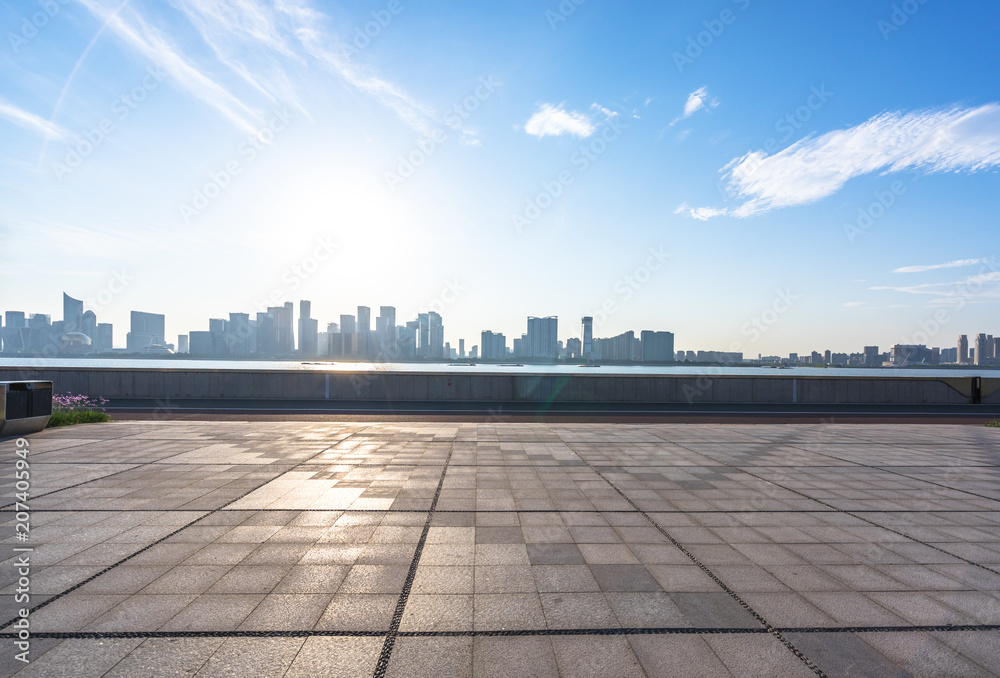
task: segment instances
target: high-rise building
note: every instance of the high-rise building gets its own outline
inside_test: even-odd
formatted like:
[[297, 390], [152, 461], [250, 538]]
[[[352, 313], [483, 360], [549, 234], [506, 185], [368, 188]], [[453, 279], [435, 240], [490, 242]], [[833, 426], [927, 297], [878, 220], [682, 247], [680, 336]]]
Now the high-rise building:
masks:
[[444, 358], [444, 330], [441, 316], [434, 311], [418, 314], [417, 351], [417, 356], [422, 358], [439, 359]]
[[190, 352], [189, 341], [189, 336], [186, 334], [178, 335], [178, 347], [177, 352], [182, 354], [186, 354]]
[[964, 334], [959, 336], [957, 344], [958, 355], [957, 362], [963, 364], [969, 362], [969, 343], [967, 335]]
[[146, 352], [152, 347], [165, 345], [165, 315], [134, 311], [130, 315], [130, 330], [127, 334], [126, 340], [127, 352], [132, 353], [139, 353]]
[[556, 315], [547, 317], [527, 317], [527, 346], [523, 348], [525, 357], [534, 358], [549, 358], [554, 359], [558, 358], [558, 342], [557, 333], [558, 323]]
[[[274, 341], [273, 348], [269, 354], [287, 356], [294, 352], [294, 306], [291, 302], [287, 302], [282, 306], [268, 307], [267, 312], [273, 319], [273, 333]], [[192, 345], [192, 353], [194, 349]]]
[[989, 342], [985, 333], [981, 333], [976, 336], [975, 351], [975, 364], [981, 366], [987, 364], [988, 358], [988, 349], [992, 342]]
[[255, 327], [250, 320], [249, 314], [243, 313], [230, 313], [228, 321], [223, 323], [225, 354], [244, 356], [257, 351]]
[[[270, 311], [266, 313], [257, 312], [256, 317], [255, 330], [256, 340], [256, 353], [262, 356], [272, 356], [276, 355], [277, 349], [277, 333], [274, 315]], [[191, 346], [191, 351], [193, 354], [193, 346]]]
[[636, 359], [635, 342], [634, 332], [630, 330], [624, 333], [611, 338], [599, 338], [594, 340], [594, 358], [602, 360], [631, 361]]
[[83, 332], [83, 301], [71, 298], [64, 291], [63, 298], [63, 333], [78, 332]]
[[566, 344], [566, 353], [568, 358], [573, 359], [578, 359], [582, 357], [582, 341], [578, 338], [568, 338]]
[[89, 337], [94, 341], [96, 341], [97, 329], [98, 324], [96, 314], [91, 309], [82, 314], [81, 321], [81, 325], [79, 331]]
[[371, 329], [371, 325], [370, 321], [371, 311], [370, 307], [364, 306], [357, 306], [357, 332], [369, 332]]
[[392, 348], [397, 339], [396, 318], [396, 311], [395, 307], [389, 306], [380, 306], [379, 313], [379, 317], [382, 321], [382, 331], [380, 336], [380, 340], [384, 350], [391, 355], [395, 354], [396, 350]]
[[113, 343], [113, 325], [110, 323], [99, 323], [97, 326], [97, 335], [94, 339], [94, 352], [99, 353], [110, 353], [114, 350]]
[[465, 339], [459, 339], [458, 357], [462, 358], [466, 358], [465, 349]]
[[318, 353], [318, 320], [311, 318], [311, 302], [306, 300], [300, 300], [299, 337], [299, 353], [304, 356], [316, 356]]
[[674, 336], [672, 332], [658, 331], [647, 331], [641, 331], [641, 353], [643, 362], [669, 362], [674, 360]]
[[591, 359], [593, 351], [593, 318], [589, 316], [582, 317], [582, 359]]
[[481, 334], [481, 352], [483, 360], [498, 360], [505, 359], [507, 355], [506, 337], [501, 333], [494, 333], [485, 329]]
[[879, 367], [881, 364], [881, 356], [879, 352], [878, 346], [864, 346], [864, 365], [867, 367]]

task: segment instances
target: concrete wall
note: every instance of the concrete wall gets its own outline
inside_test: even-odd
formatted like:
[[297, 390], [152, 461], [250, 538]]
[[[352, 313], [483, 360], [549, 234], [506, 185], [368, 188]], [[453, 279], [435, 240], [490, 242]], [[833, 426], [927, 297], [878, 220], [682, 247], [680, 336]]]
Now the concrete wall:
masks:
[[[168, 370], [125, 368], [48, 368], [0, 369], [0, 380], [44, 379], [53, 381], [55, 393], [73, 393], [110, 398], [173, 399], [335, 400], [356, 401], [595, 402], [628, 403], [685, 403], [868, 404], [891, 403], [914, 404], [970, 404], [966, 380], [949, 378], [953, 385], [932, 377], [835, 376], [797, 377], [787, 374], [760, 376], [601, 375], [463, 374], [378, 372], [368, 373], [172, 369]], [[983, 379], [983, 403], [1000, 404], [1000, 389], [995, 388], [999, 380]]]

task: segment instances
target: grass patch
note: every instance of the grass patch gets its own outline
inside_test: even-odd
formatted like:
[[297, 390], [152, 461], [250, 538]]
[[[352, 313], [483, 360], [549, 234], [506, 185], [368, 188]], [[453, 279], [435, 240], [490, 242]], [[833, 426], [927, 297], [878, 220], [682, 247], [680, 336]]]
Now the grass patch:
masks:
[[988, 427], [993, 427], [1000, 428], [1000, 420], [993, 420], [986, 423], [987, 428]]
[[102, 397], [90, 397], [68, 393], [63, 395], [53, 395], [53, 411], [46, 428], [65, 426], [77, 424], [110, 422], [111, 418], [104, 409], [104, 405], [108, 402]]
[[87, 423], [98, 423], [111, 421], [110, 415], [103, 411], [91, 410], [75, 410], [71, 411], [55, 410], [49, 420], [47, 428], [64, 426]]

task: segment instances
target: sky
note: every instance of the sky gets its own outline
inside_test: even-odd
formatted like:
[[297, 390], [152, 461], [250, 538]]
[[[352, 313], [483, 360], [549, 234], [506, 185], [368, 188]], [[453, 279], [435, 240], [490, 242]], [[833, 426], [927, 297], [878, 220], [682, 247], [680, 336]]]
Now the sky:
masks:
[[473, 346], [484, 328], [520, 337], [528, 316], [559, 316], [559, 339], [580, 336], [580, 316], [594, 316], [596, 337], [646, 329], [673, 331], [677, 350], [739, 350], [749, 357], [911, 343], [954, 347], [958, 334], [1000, 333], [1000, 262], [997, 251], [1000, 144], [1000, 3], [908, 0], [641, 2], [511, 0], [503, 3], [265, 0], [5, 0], [0, 9], [0, 309], [60, 315], [64, 290], [115, 327], [115, 344], [124, 345], [130, 309], [166, 314], [168, 341], [235, 311], [254, 313], [278, 302], [309, 299], [321, 327], [360, 306], [395, 305], [399, 324], [428, 309], [442, 313], [447, 341]]

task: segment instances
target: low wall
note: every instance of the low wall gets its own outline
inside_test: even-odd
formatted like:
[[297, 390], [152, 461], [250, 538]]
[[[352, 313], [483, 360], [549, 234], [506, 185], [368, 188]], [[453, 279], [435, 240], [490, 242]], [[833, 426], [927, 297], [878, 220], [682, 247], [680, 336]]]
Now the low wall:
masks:
[[[973, 377], [816, 376], [798, 377], [792, 374], [760, 375], [641, 375], [463, 374], [383, 372], [370, 373], [116, 368], [0, 368], [0, 379], [41, 379], [53, 381], [55, 392], [128, 399], [205, 399], [375, 401], [407, 402], [412, 401], [531, 402], [826, 404], [925, 404], [958, 405], [973, 403]], [[980, 391], [983, 404], [1000, 404], [1000, 378], [982, 378]]]

